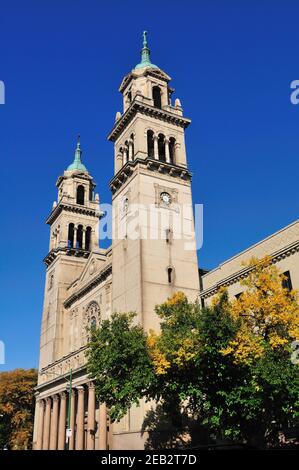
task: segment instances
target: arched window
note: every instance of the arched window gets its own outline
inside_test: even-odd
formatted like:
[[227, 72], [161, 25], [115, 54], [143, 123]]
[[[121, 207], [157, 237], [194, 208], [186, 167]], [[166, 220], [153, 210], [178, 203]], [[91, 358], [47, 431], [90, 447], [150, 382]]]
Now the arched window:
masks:
[[129, 161], [129, 144], [127, 140], [125, 142], [125, 148], [127, 157], [127, 161]]
[[158, 137], [158, 148], [159, 160], [162, 161], [166, 161], [165, 152], [165, 138], [163, 134], [159, 134]]
[[77, 204], [84, 205], [84, 201], [85, 191], [84, 186], [80, 185], [77, 188], [77, 195], [76, 200]]
[[89, 201], [92, 201], [93, 199], [93, 188], [91, 184], [90, 183], [89, 192]]
[[134, 160], [135, 149], [134, 148], [134, 134], [132, 133], [130, 137], [131, 141], [132, 151], [131, 149], [132, 153], [132, 160]]
[[77, 229], [77, 244], [76, 248], [82, 249], [83, 247], [83, 226], [81, 225], [79, 225]]
[[90, 251], [91, 245], [91, 227], [87, 227], [86, 229], [86, 233], [85, 248], [88, 251]]
[[82, 339], [82, 343], [84, 344], [90, 340], [90, 335], [89, 333], [90, 329], [99, 327], [100, 321], [100, 309], [98, 303], [95, 301], [91, 301], [88, 305], [84, 313], [83, 318]]
[[169, 267], [168, 267], [167, 271], [168, 277], [168, 282], [170, 285], [173, 281], [173, 268]]
[[169, 140], [169, 151], [170, 163], [174, 164], [175, 162], [175, 142], [176, 142], [174, 138], [172, 136]]
[[162, 105], [161, 100], [161, 91], [159, 87], [158, 86], [154, 86], [152, 90], [154, 106], [161, 109]]
[[153, 158], [154, 158], [154, 134], [152, 130], [148, 130], [147, 133], [147, 149], [148, 157]]
[[69, 248], [73, 248], [74, 246], [74, 224], [72, 223], [70, 223], [68, 227], [68, 246]]

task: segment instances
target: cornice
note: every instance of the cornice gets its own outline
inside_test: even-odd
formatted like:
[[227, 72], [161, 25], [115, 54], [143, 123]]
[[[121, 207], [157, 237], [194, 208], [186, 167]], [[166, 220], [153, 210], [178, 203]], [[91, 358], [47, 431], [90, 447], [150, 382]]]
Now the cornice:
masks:
[[52, 249], [46, 256], [43, 260], [47, 267], [49, 267], [57, 257], [60, 254], [65, 254], [69, 256], [73, 256], [80, 257], [88, 258], [91, 252], [83, 249], [76, 248], [62, 247], [57, 247], [59, 248]]
[[92, 279], [89, 283], [85, 285], [80, 289], [67, 298], [64, 302], [64, 306], [65, 308], [69, 308], [72, 304], [84, 296], [93, 289], [107, 279], [107, 278], [112, 272], [112, 263], [110, 263], [104, 267], [98, 274], [97, 276]]
[[138, 112], [144, 115], [150, 116], [160, 120], [166, 122], [185, 128], [190, 124], [191, 120], [183, 117], [174, 113], [160, 109], [145, 103], [135, 98], [135, 99], [130, 106], [122, 116], [115, 124], [111, 132], [108, 136], [108, 140], [115, 142], [120, 134], [124, 129], [132, 120]]
[[46, 224], [47, 224], [51, 225], [56, 219], [63, 210], [69, 212], [86, 215], [90, 216], [97, 217], [97, 210], [95, 209], [89, 208], [82, 206], [73, 205], [73, 204], [59, 202], [59, 204], [52, 210], [50, 214], [46, 220]]
[[117, 192], [133, 173], [134, 169], [138, 164], [145, 166], [148, 170], [156, 172], [189, 181], [192, 179], [192, 173], [190, 172], [184, 167], [159, 161], [153, 158], [148, 157], [145, 159], [138, 158], [133, 161], [128, 161], [110, 181], [109, 185], [112, 192], [114, 194]]
[[[254, 268], [246, 267], [242, 269], [231, 275], [226, 277], [209, 288], [204, 290], [200, 294], [200, 298], [206, 299], [216, 294], [220, 287], [227, 287], [236, 283], [247, 277], [248, 275]], [[299, 241], [297, 241], [281, 249], [271, 255], [271, 263], [274, 264], [294, 254], [299, 251]]]

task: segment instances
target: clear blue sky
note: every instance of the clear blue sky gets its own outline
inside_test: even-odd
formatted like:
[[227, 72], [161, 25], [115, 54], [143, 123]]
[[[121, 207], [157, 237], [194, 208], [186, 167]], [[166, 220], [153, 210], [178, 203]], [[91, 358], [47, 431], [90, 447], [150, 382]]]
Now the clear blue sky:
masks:
[[108, 184], [113, 168], [113, 147], [105, 138], [113, 124], [116, 111], [121, 109], [121, 97], [117, 89], [122, 78], [139, 60], [142, 29], [148, 29], [153, 61], [172, 77], [177, 96], [181, 99], [185, 114], [193, 120], [187, 132], [187, 149], [190, 168], [194, 173], [193, 184], [194, 202], [204, 203], [204, 248], [198, 252], [200, 266], [210, 268], [298, 218], [299, 107], [290, 103], [290, 81], [299, 78], [298, 58], [299, 30], [299, 5], [296, 1], [228, 0], [163, 0], [147, 2], [134, 1], [66, 0], [2, 0], [0, 15], [0, 79], [6, 84], [6, 105], [0, 105], [1, 203], [1, 301], [0, 340], [5, 340], [7, 362], [0, 370], [37, 365], [45, 269], [42, 260], [48, 249], [49, 230], [44, 221], [56, 196], [55, 181], [72, 160], [76, 136], [80, 131], [85, 163], [97, 182], [101, 201], [110, 202]]

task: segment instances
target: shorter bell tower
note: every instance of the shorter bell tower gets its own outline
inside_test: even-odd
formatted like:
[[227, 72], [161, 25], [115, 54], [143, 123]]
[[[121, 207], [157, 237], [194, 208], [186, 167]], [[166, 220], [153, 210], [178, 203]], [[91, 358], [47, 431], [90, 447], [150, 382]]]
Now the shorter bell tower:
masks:
[[46, 221], [50, 228], [50, 236], [49, 251], [44, 260], [47, 267], [41, 334], [40, 369], [52, 363], [65, 354], [63, 342], [63, 318], [64, 310], [63, 303], [67, 296], [67, 291], [72, 282], [80, 276], [91, 253], [99, 250], [99, 220], [100, 216], [99, 197], [94, 191], [96, 186], [95, 182], [82, 161], [82, 152], [80, 144], [80, 137], [78, 137], [77, 145], [75, 151], [74, 160], [57, 180], [58, 198], [53, 204], [51, 212]]

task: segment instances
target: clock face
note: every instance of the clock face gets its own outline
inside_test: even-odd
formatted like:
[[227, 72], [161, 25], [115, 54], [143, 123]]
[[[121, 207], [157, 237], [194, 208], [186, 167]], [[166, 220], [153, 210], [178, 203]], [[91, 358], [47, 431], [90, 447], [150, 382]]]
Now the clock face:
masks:
[[166, 192], [162, 192], [160, 195], [161, 201], [166, 205], [170, 205], [171, 201], [171, 196]]

